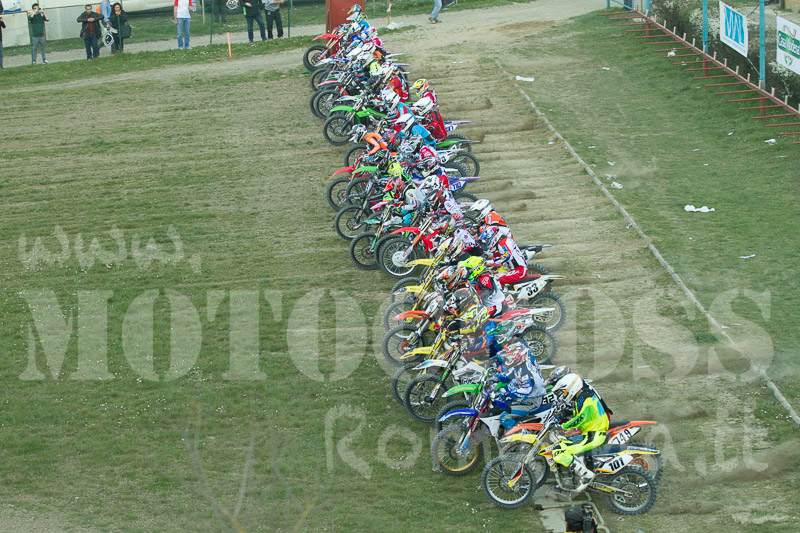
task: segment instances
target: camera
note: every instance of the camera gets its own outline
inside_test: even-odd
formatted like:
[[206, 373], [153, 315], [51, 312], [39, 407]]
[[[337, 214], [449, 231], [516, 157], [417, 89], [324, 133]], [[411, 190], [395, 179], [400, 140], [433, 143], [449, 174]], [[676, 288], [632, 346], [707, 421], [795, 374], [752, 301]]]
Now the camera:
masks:
[[590, 504], [581, 504], [581, 510], [583, 514], [582, 519], [582, 533], [597, 533], [596, 523], [593, 516], [592, 507]]

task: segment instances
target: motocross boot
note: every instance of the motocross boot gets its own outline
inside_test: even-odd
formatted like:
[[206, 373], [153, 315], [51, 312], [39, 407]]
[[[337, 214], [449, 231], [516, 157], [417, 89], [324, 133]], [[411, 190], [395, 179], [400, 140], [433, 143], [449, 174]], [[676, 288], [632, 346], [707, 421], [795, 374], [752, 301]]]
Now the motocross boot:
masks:
[[596, 473], [586, 467], [582, 459], [583, 458], [573, 458], [571, 469], [581, 478], [581, 483], [575, 490], [576, 494], [582, 492], [591, 482], [596, 477]]

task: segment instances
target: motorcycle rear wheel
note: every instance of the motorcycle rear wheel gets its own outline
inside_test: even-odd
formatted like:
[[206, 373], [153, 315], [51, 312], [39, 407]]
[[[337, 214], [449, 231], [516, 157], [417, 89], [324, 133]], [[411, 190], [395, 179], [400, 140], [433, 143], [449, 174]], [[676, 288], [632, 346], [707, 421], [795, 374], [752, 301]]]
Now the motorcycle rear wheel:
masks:
[[543, 315], [535, 315], [534, 320], [536, 324], [545, 327], [549, 330], [554, 331], [561, 327], [566, 317], [566, 307], [559, 296], [549, 291], [536, 295], [531, 301], [531, 307], [536, 308], [536, 307], [553, 308], [554, 310]]
[[629, 497], [617, 492], [604, 494], [607, 503], [615, 513], [625, 515], [636, 515], [646, 513], [654, 504], [658, 493], [657, 483], [653, 476], [640, 467], [636, 466], [627, 466], [618, 472], [606, 477], [604, 483], [613, 487], [626, 490], [634, 496]]
[[558, 348], [558, 343], [556, 338], [552, 332], [539, 325], [532, 325], [525, 329], [520, 335], [525, 341], [538, 364], [548, 364], [554, 359], [557, 354]]

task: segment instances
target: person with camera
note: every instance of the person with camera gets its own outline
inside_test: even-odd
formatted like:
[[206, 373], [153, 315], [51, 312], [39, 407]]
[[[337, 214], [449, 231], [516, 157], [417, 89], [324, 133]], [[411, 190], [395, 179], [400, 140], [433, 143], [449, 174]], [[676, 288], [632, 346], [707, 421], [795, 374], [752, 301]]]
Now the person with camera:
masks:
[[36, 64], [36, 60], [37, 50], [41, 49], [42, 64], [50, 64], [46, 59], [45, 42], [45, 22], [49, 22], [49, 20], [43, 11], [39, 7], [39, 3], [35, 3], [31, 6], [32, 11], [28, 13], [28, 20], [30, 32], [32, 64]]
[[80, 36], [84, 41], [87, 58], [89, 60], [99, 58], [99, 47], [98, 43], [102, 30], [100, 21], [104, 20], [104, 16], [93, 11], [91, 4], [87, 4], [83, 13], [76, 20], [82, 24]]
[[580, 508], [573, 506], [568, 507], [564, 512], [565, 526], [565, 533], [597, 533], [597, 524], [596, 520], [593, 516], [592, 509], [589, 504], [583, 504]]

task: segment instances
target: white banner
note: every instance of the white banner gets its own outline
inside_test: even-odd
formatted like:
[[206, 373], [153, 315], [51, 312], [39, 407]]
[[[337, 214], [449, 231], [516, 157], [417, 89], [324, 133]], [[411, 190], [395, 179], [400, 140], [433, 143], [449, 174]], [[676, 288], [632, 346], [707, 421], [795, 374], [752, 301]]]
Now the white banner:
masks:
[[729, 46], [742, 55], [747, 56], [748, 43], [747, 20], [745, 16], [736, 11], [726, 4], [721, 1], [719, 3], [720, 29], [720, 35], [721, 41]]
[[791, 70], [796, 73], [800, 74], [800, 26], [780, 17], [777, 17], [777, 54], [776, 59], [777, 63]]

